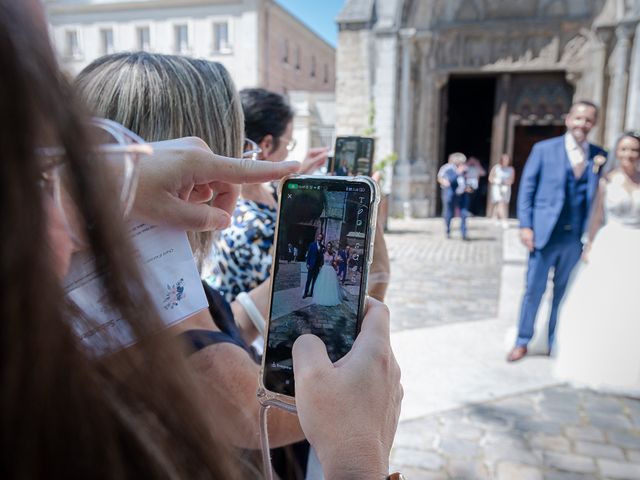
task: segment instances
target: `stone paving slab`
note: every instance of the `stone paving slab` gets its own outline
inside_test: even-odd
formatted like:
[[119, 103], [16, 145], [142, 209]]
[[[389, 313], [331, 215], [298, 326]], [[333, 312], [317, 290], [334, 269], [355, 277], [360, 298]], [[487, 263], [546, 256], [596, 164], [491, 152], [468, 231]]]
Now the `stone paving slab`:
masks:
[[484, 321], [470, 322], [397, 332], [392, 334], [392, 345], [403, 375], [404, 396], [401, 419], [417, 418], [436, 412], [459, 407], [471, 402], [481, 402], [557, 383], [551, 376], [551, 366], [548, 357], [531, 357], [525, 362], [510, 364], [505, 362], [506, 349], [504, 342], [506, 328], [503, 321], [493, 319]]

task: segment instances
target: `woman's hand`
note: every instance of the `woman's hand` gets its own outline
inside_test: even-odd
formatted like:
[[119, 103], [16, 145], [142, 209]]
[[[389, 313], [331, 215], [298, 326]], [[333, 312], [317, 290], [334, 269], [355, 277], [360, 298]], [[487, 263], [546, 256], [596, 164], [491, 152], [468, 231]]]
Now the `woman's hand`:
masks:
[[133, 209], [134, 215], [138, 218], [149, 223], [168, 225], [190, 231], [220, 230], [228, 226], [239, 191], [238, 184], [249, 183], [259, 183], [275, 180], [299, 170], [301, 164], [295, 161], [275, 162], [257, 162], [247, 159], [239, 159], [224, 157], [213, 153], [203, 140], [193, 137], [153, 143], [154, 155], [140, 159], [140, 177]]
[[368, 295], [383, 303], [389, 285], [390, 277], [390, 264], [388, 252], [384, 235], [383, 224], [383, 220], [378, 217], [375, 234], [374, 248], [372, 262], [369, 269], [368, 288]]
[[293, 363], [296, 382], [296, 403], [301, 426], [307, 438], [318, 453], [326, 478], [353, 478], [384, 479], [388, 474], [388, 459], [398, 421], [403, 393], [400, 381], [400, 370], [390, 346], [389, 311], [385, 305], [370, 298], [361, 331], [349, 353], [333, 365], [328, 357], [324, 343], [317, 336], [305, 335], [298, 338], [293, 347]]
[[[384, 224], [383, 211], [379, 207], [375, 233], [374, 246], [372, 261], [369, 271], [368, 286], [368, 294], [377, 300], [384, 302], [390, 279], [390, 264], [388, 252], [384, 235]], [[376, 171], [372, 176], [373, 180], [380, 184], [382, 175], [380, 171]]]
[[315, 171], [327, 163], [329, 147], [318, 147], [309, 149], [306, 157], [302, 163], [299, 173], [303, 174], [307, 174], [311, 173]]

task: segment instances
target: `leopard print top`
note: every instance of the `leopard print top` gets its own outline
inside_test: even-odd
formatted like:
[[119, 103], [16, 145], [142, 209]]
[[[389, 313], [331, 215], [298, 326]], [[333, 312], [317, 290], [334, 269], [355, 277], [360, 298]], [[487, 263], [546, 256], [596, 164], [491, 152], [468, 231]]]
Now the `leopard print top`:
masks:
[[208, 273], [203, 274], [203, 279], [222, 294], [228, 302], [232, 302], [240, 292], [247, 292], [261, 284], [269, 277], [272, 260], [271, 249], [274, 239], [277, 211], [269, 206], [264, 204], [244, 199], [238, 199], [232, 218], [231, 225], [221, 233], [220, 237], [214, 244], [208, 263]]

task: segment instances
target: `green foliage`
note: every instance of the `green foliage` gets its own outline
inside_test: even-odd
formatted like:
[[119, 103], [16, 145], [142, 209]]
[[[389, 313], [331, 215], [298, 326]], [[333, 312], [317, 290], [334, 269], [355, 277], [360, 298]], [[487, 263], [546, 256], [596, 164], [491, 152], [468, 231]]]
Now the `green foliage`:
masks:
[[365, 136], [371, 137], [375, 136], [376, 131], [375, 128], [375, 119], [376, 113], [375, 108], [375, 104], [372, 100], [369, 104], [368, 121], [368, 126], [364, 129], [363, 134]]
[[388, 166], [393, 167], [398, 160], [398, 154], [395, 152], [391, 152], [381, 160], [374, 165], [374, 171], [384, 171]]

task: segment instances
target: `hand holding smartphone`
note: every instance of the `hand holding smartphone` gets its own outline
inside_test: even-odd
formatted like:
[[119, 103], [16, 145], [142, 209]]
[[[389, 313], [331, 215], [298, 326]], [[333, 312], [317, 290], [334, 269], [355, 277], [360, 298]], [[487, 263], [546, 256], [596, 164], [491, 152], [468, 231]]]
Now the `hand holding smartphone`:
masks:
[[296, 408], [303, 431], [314, 447], [323, 467], [326, 478], [385, 478], [388, 472], [389, 453], [397, 426], [403, 393], [400, 381], [400, 369], [391, 350], [389, 327], [389, 310], [381, 303], [369, 298], [361, 331], [350, 352], [335, 365], [328, 360], [323, 343], [313, 336], [305, 336], [298, 339], [293, 349], [294, 362], [297, 385]]
[[299, 336], [308, 333], [318, 336], [324, 343], [331, 361], [335, 362], [349, 352], [360, 329], [363, 315], [368, 273], [373, 248], [376, 214], [379, 197], [377, 185], [368, 177], [343, 178], [310, 176], [292, 176], [284, 179], [280, 185], [280, 199], [275, 243], [276, 248], [272, 270], [269, 315], [261, 380], [265, 389], [277, 395], [293, 397], [295, 393], [292, 353], [293, 344]]

